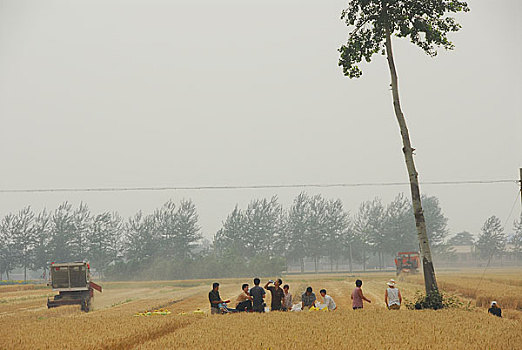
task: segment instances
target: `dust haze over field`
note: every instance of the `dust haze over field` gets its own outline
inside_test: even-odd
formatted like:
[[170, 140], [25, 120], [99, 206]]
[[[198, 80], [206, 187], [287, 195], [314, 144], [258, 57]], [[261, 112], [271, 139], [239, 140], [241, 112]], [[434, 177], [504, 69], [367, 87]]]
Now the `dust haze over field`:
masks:
[[[470, 0], [471, 13], [458, 0], [378, 2], [353, 16], [367, 21], [356, 30], [372, 30], [376, 36], [347, 37], [350, 30], [340, 17], [349, 0], [270, 0], [260, 3], [238, 0], [107, 0], [0, 0], [0, 349], [71, 348], [95, 349], [206, 348], [302, 349], [359, 348], [513, 349], [522, 344], [522, 211], [517, 180], [522, 162], [522, 48], [522, 2], [515, 0]], [[210, 314], [211, 284], [219, 280], [221, 297], [235, 308], [240, 286], [255, 277], [284, 279], [297, 303], [308, 285], [317, 293], [325, 287], [339, 307], [334, 311]], [[448, 35], [457, 49], [431, 58], [406, 40], [392, 37], [402, 103], [413, 146], [405, 135], [399, 104], [389, 33], [408, 32], [414, 43], [417, 29], [445, 47], [444, 32], [457, 29], [438, 15], [452, 10], [463, 29]], [[347, 79], [365, 46], [360, 43], [377, 38], [381, 49], [386, 36], [386, 56], [374, 55], [371, 64], [362, 63], [363, 78]], [[394, 277], [404, 299], [398, 311], [387, 310], [383, 292]], [[350, 298], [356, 279], [363, 279], [364, 294], [373, 302], [356, 311]], [[493, 299], [502, 307], [502, 319], [487, 312]], [[422, 196], [418, 193], [412, 153], [419, 172]]]
[[[1, 189], [227, 185], [319, 183], [403, 182], [407, 179], [388, 87], [389, 79], [384, 56], [365, 69], [363, 78], [354, 82], [342, 76], [338, 63], [338, 48], [347, 38], [346, 28], [339, 16], [347, 1], [270, 1], [260, 4], [236, 0], [216, 1], [4, 1], [0, 2], [0, 113], [4, 127], [0, 131], [0, 155], [2, 159]], [[514, 0], [492, 1], [472, 1], [470, 14], [456, 16], [464, 28], [451, 36], [457, 50], [431, 59], [405, 41], [394, 40], [403, 105], [410, 128], [421, 180], [516, 179], [522, 162], [521, 73], [521, 2]], [[54, 208], [65, 200], [87, 203], [93, 211], [116, 210], [127, 217], [139, 210], [151, 211], [170, 199], [192, 198], [197, 206], [204, 235], [211, 238], [237, 202], [242, 207], [252, 199], [278, 195], [283, 204], [288, 205], [301, 189], [273, 189], [233, 191], [178, 191], [174, 192], [1, 194], [0, 210], [2, 214], [30, 205], [37, 209]], [[515, 183], [489, 185], [421, 186], [422, 192], [439, 197], [453, 233], [466, 229], [476, 235], [485, 219], [494, 214], [505, 220], [517, 192]], [[360, 202], [379, 196], [388, 201], [399, 192], [408, 192], [408, 186], [334, 189], [309, 190], [342, 200], [348, 210], [355, 211]]]

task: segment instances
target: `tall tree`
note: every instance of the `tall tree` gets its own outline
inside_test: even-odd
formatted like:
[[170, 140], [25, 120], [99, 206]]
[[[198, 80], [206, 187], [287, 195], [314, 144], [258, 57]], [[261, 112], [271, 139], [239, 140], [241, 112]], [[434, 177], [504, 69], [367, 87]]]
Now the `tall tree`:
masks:
[[462, 11], [470, 11], [465, 1], [453, 0], [351, 0], [347, 9], [343, 10], [341, 17], [347, 25], [353, 28], [346, 44], [339, 49], [340, 53], [339, 65], [343, 67], [343, 74], [351, 78], [357, 78], [361, 76], [362, 72], [358, 66], [364, 58], [369, 63], [373, 55], [379, 52], [386, 55], [390, 73], [394, 112], [399, 125], [402, 138], [404, 156], [409, 177], [413, 208], [422, 259], [426, 292], [439, 295], [422, 207], [418, 176], [413, 157], [414, 149], [411, 144], [408, 128], [401, 107], [399, 95], [398, 77], [392, 47], [392, 34], [402, 38], [408, 38], [414, 44], [420, 47], [426, 54], [434, 57], [437, 53], [437, 48], [453, 49], [453, 45], [448, 38], [448, 33], [459, 31], [460, 25], [452, 18], [447, 16], [448, 13], [456, 13]]
[[250, 202], [244, 213], [245, 217], [245, 233], [248, 250], [251, 256], [263, 254], [268, 257], [273, 257], [275, 245], [279, 240], [279, 235], [281, 234], [282, 220], [282, 208], [278, 201], [276, 195], [269, 199], [254, 200]]
[[92, 224], [92, 217], [90, 211], [88, 207], [85, 203], [81, 202], [77, 209], [75, 210], [73, 215], [74, 229], [72, 233], [71, 248], [71, 252], [72, 258], [78, 261], [82, 261], [87, 259], [87, 235], [89, 234], [89, 230]]
[[309, 239], [306, 240], [305, 248], [308, 253], [308, 256], [312, 258], [314, 262], [314, 269], [316, 273], [318, 270], [318, 265], [320, 258], [326, 254], [326, 243], [328, 232], [326, 227], [327, 201], [320, 195], [314, 195], [309, 200], [309, 214], [307, 218], [307, 227]]
[[34, 223], [34, 214], [29, 206], [24, 208], [17, 213], [12, 221], [12, 225], [7, 226], [11, 229], [10, 236], [16, 252], [16, 264], [23, 267], [24, 271], [24, 280], [27, 280], [27, 268], [31, 266], [34, 251], [34, 247], [36, 239], [33, 225]]
[[175, 246], [175, 254], [177, 258], [184, 259], [192, 258], [194, 249], [196, 247], [197, 243], [202, 237], [198, 221], [199, 219], [195, 205], [191, 200], [182, 200], [175, 215], [175, 238], [174, 242]]
[[87, 255], [91, 264], [101, 276], [104, 276], [104, 272], [110, 263], [117, 261], [119, 249], [119, 241], [123, 226], [121, 217], [116, 213], [105, 212], [94, 216], [86, 240]]
[[337, 200], [329, 199], [326, 204], [326, 214], [325, 221], [326, 239], [324, 243], [326, 253], [330, 259], [330, 269], [333, 270], [334, 262], [336, 266], [336, 271], [338, 268], [338, 263], [346, 249], [344, 243], [345, 235], [349, 234], [349, 230], [350, 226], [348, 213], [344, 211], [342, 202], [338, 199]]
[[161, 255], [168, 258], [172, 258], [175, 254], [176, 228], [176, 205], [171, 199], [160, 208], [155, 210], [152, 216], [153, 222], [152, 233], [155, 238], [160, 244], [159, 251]]
[[52, 227], [52, 223], [50, 215], [45, 209], [36, 216], [34, 226], [35, 240], [34, 253], [32, 263], [32, 269], [36, 271], [43, 271], [42, 278], [46, 276], [50, 260], [49, 251], [49, 247], [48, 247], [51, 234]]
[[514, 253], [517, 260], [520, 261], [522, 258], [522, 215], [521, 213], [519, 220], [514, 222], [514, 229], [513, 227], [514, 232], [511, 238], [510, 242], [513, 246], [513, 253]]
[[79, 257], [73, 255], [74, 253], [75, 231], [76, 229], [74, 213], [73, 209], [70, 203], [64, 202], [54, 211], [51, 217], [52, 225], [48, 248], [49, 250], [49, 256], [51, 261], [62, 262], [66, 262]]
[[294, 199], [293, 203], [288, 212], [286, 219], [286, 232], [288, 244], [287, 258], [294, 260], [299, 261], [302, 274], [304, 271], [304, 260], [308, 255], [308, 247], [307, 242], [309, 239], [309, 233], [307, 223], [310, 210], [309, 206], [310, 202], [309, 196], [304, 192], [302, 192]]
[[456, 234], [448, 240], [448, 244], [450, 245], [457, 246], [462, 246], [473, 245], [474, 243], [474, 236], [470, 233], [466, 231], [463, 231]]
[[386, 252], [394, 256], [401, 251], [418, 250], [418, 244], [415, 238], [416, 234], [415, 223], [411, 215], [411, 204], [402, 192], [395, 197], [393, 201], [388, 204], [386, 208], [386, 215], [384, 227], [384, 230], [388, 239], [388, 243], [385, 247]]
[[18, 250], [16, 248], [12, 233], [16, 230], [17, 222], [15, 215], [11, 214], [7, 214], [2, 220], [0, 226], [0, 274], [6, 274], [6, 278], [9, 279], [9, 275], [12, 270], [17, 267]]
[[354, 219], [354, 230], [359, 237], [362, 243], [361, 247], [362, 251], [362, 255], [363, 269], [366, 269], [366, 261], [369, 248], [378, 253], [382, 252], [386, 249], [386, 245], [389, 244], [389, 240], [385, 234], [385, 208], [379, 198], [375, 198], [374, 200], [364, 202], [360, 205], [359, 210]]
[[223, 223], [223, 227], [217, 232], [214, 238], [214, 248], [218, 254], [223, 254], [227, 251], [232, 250], [243, 256], [247, 256], [249, 254], [246, 250], [247, 246], [247, 242], [244, 225], [245, 219], [242, 211], [236, 205], [232, 212], [227, 217]]
[[447, 238], [448, 234], [447, 224], [448, 220], [445, 216], [440, 205], [438, 198], [434, 196], [430, 196], [422, 195], [422, 203], [425, 219], [426, 217], [426, 229], [430, 244], [434, 251], [438, 253], [444, 252], [447, 246], [445, 243], [445, 239]]
[[153, 224], [154, 219], [150, 216], [146, 216], [140, 211], [133, 216], [129, 218], [127, 223], [125, 226], [125, 254], [128, 260], [137, 265], [146, 262], [150, 262], [158, 250], [158, 243], [152, 233], [154, 222]]
[[481, 257], [487, 259], [495, 255], [501, 254], [505, 251], [506, 238], [504, 234], [504, 230], [501, 224], [500, 219], [495, 216], [491, 216], [491, 217], [487, 219], [482, 228], [481, 233], [478, 238], [477, 244]]

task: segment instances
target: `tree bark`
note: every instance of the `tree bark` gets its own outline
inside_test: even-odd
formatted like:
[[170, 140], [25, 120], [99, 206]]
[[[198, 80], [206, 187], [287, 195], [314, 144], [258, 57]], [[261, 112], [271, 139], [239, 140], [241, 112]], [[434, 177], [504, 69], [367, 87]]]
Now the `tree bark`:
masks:
[[393, 54], [390, 30], [386, 27], [386, 47], [387, 59], [390, 72], [394, 109], [402, 137], [403, 147], [403, 151], [408, 172], [414, 213], [423, 269], [426, 293], [438, 293], [438, 288], [435, 275], [431, 253], [426, 229], [426, 225], [421, 203], [421, 198], [418, 180], [418, 174], [415, 167], [413, 156], [413, 149], [411, 145], [408, 129], [400, 104], [397, 72], [395, 66]]
[[362, 250], [363, 266], [363, 271], [366, 271], [366, 258], [365, 249], [364, 246]]
[[352, 263], [352, 245], [350, 242], [349, 249], [349, 264], [350, 274], [353, 270]]

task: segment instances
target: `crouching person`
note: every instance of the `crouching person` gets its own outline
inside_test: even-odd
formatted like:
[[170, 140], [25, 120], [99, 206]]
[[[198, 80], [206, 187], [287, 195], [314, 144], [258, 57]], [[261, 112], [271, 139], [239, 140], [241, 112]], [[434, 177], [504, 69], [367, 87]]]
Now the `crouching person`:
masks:
[[321, 296], [323, 297], [324, 303], [324, 307], [325, 307], [330, 311], [336, 310], [337, 308], [337, 307], [332, 297], [328, 295], [325, 289], [321, 289], [320, 292]]
[[238, 296], [237, 301], [236, 310], [240, 312], [245, 311], [252, 311], [252, 302], [253, 298], [250, 296], [249, 291], [249, 285], [247, 284], [243, 284], [242, 287], [242, 291], [240, 295]]
[[223, 301], [220, 296], [219, 291], [219, 283], [215, 282], [214, 281], [212, 290], [209, 293], [209, 297], [211, 314], [220, 314], [220, 304], [225, 304], [231, 301], [227, 300]]
[[388, 309], [392, 310], [396, 310], [400, 309], [402, 302], [402, 297], [400, 291], [395, 285], [395, 280], [392, 279], [388, 282], [387, 283], [388, 287], [385, 292], [385, 302]]
[[307, 287], [306, 291], [302, 294], [301, 299], [301, 306], [303, 310], [306, 309], [304, 308], [309, 309], [313, 306], [315, 307], [316, 302], [316, 298], [315, 293], [313, 293], [312, 287]]

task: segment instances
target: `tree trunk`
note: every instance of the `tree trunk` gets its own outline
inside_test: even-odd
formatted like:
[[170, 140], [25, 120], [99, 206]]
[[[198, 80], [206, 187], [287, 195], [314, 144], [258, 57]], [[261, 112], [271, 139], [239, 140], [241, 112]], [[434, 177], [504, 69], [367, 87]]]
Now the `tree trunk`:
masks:
[[366, 271], [366, 261], [365, 248], [363, 247], [362, 253], [363, 267], [363, 271]]
[[431, 253], [426, 229], [426, 225], [421, 204], [421, 198], [418, 180], [418, 174], [415, 167], [413, 156], [413, 150], [410, 140], [407, 126], [400, 104], [399, 96], [398, 79], [393, 56], [390, 28], [386, 28], [386, 47], [387, 59], [390, 71], [394, 110], [399, 125], [403, 143], [403, 151], [408, 172], [417, 232], [423, 268], [426, 293], [438, 293], [438, 288], [435, 275]]
[[304, 258], [301, 257], [300, 260], [301, 269], [301, 273], [304, 273]]
[[353, 270], [352, 261], [352, 245], [350, 242], [349, 249], [349, 264], [350, 274]]

